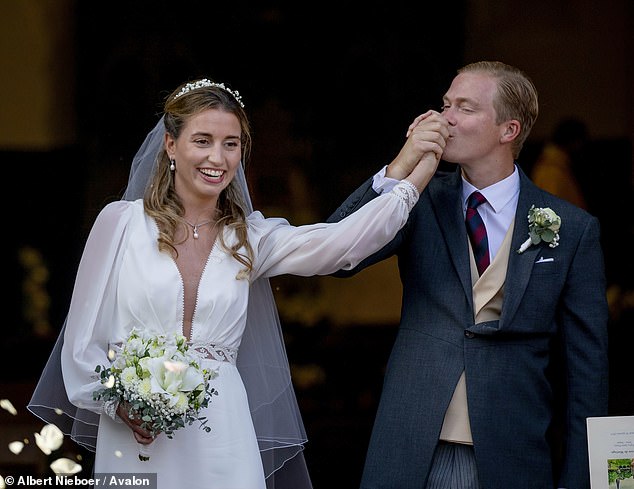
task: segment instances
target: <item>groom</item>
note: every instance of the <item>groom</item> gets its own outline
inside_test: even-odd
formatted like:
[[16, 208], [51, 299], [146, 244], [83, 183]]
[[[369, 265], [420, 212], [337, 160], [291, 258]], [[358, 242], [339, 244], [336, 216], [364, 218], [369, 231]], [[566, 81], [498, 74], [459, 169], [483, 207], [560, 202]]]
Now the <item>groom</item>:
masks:
[[[455, 172], [435, 175], [410, 215], [409, 222], [391, 243], [361, 264], [353, 273], [396, 253], [403, 287], [402, 314], [398, 333], [389, 361], [361, 482], [362, 489], [482, 488], [589, 489], [586, 417], [607, 415], [607, 309], [604, 270], [597, 219], [580, 209], [534, 186], [515, 162], [539, 112], [535, 87], [522, 71], [499, 62], [477, 62], [461, 68], [444, 97], [442, 114], [430, 112], [416, 119], [410, 128], [408, 140], [392, 163], [352, 194], [330, 220], [340, 220], [407, 175], [421, 158], [435, 156], [427, 151], [448, 134], [441, 159], [458, 165]], [[527, 216], [531, 207], [552, 209], [561, 219], [558, 241], [549, 243], [543, 240], [518, 253], [530, 230]]]

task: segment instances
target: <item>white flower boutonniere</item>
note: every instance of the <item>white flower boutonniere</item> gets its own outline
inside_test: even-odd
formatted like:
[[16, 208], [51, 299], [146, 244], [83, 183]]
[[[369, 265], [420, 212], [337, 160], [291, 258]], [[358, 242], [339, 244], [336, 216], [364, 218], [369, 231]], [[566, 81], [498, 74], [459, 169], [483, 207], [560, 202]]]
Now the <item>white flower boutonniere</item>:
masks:
[[559, 230], [561, 226], [561, 219], [551, 208], [536, 208], [533, 204], [528, 212], [529, 232], [529, 237], [520, 247], [516, 252], [523, 253], [530, 245], [537, 245], [541, 241], [549, 243], [549, 247], [554, 248], [559, 245]]

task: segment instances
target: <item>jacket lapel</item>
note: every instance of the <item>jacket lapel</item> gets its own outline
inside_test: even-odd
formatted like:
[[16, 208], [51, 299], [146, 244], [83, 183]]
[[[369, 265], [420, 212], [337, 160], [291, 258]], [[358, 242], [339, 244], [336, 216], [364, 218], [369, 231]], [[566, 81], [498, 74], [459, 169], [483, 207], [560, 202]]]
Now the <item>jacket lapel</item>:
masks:
[[514, 229], [505, 284], [505, 292], [500, 323], [500, 329], [504, 328], [505, 322], [512, 320], [520, 304], [530, 278], [535, 261], [540, 247], [532, 246], [521, 254], [516, 253], [520, 246], [528, 237], [528, 222], [527, 215], [532, 204], [538, 207], [543, 206], [543, 200], [541, 192], [528, 178], [520, 168], [520, 192], [515, 217]]
[[[519, 306], [526, 290], [539, 249], [537, 246], [531, 246], [520, 255], [516, 251], [528, 237], [528, 211], [531, 206], [541, 207], [545, 205], [541, 190], [534, 185], [522, 170], [518, 168], [520, 176], [520, 191], [516, 213], [505, 285], [504, 299], [499, 326], [502, 330], [506, 321], [511, 321]], [[469, 303], [473, 308], [473, 294], [470, 271], [468, 244], [461, 204], [461, 178], [459, 169], [444, 179], [439, 179], [437, 185], [428, 186], [431, 201], [452, 262], [455, 268]]]
[[473, 306], [473, 300], [467, 237], [461, 205], [461, 189], [462, 185], [459, 169], [444, 179], [438, 179], [438, 185], [429, 185], [430, 198], [451, 259], [470, 305]]

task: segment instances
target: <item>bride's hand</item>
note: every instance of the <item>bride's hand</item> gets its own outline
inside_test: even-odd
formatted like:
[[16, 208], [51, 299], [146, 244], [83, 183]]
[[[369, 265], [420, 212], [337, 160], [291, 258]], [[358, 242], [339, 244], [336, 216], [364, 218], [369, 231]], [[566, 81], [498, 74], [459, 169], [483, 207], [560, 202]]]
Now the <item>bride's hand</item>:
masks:
[[117, 408], [117, 414], [132, 431], [135, 438], [138, 443], [146, 445], [151, 443], [155, 440], [151, 432], [140, 427], [143, 422], [139, 417], [130, 417], [129, 409], [130, 407], [128, 403], [122, 401]]
[[433, 167], [432, 175], [442, 155], [448, 135], [448, 122], [440, 113], [433, 111], [428, 111], [415, 119], [407, 131], [408, 139], [397, 156], [388, 166], [386, 172], [387, 177], [398, 179], [403, 179], [409, 176], [414, 170], [421, 172], [420, 163], [424, 161], [428, 167]]
[[411, 172], [404, 180], [408, 180], [416, 186], [419, 192], [423, 191], [433, 176], [439, 164], [440, 158], [432, 152], [430, 152], [425, 154]]

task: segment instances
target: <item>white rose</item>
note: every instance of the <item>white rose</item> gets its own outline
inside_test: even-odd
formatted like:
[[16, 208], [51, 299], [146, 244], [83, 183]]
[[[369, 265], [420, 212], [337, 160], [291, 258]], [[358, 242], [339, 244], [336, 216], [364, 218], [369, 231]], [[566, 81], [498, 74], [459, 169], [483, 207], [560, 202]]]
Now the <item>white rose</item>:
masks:
[[550, 208], [543, 208], [537, 210], [535, 214], [535, 224], [541, 227], [548, 228], [555, 232], [559, 230], [561, 223], [559, 216]]
[[140, 368], [142, 372], [141, 377], [144, 378], [148, 377], [150, 374], [150, 363], [152, 359], [153, 358], [147, 357], [145, 357], [140, 359], [138, 363]]
[[126, 367], [121, 373], [121, 382], [124, 388], [128, 390], [132, 389], [136, 383], [138, 383], [139, 379], [137, 375], [135, 367]]
[[175, 402], [173, 406], [174, 410], [179, 414], [183, 414], [187, 411], [188, 407], [188, 399], [187, 395], [186, 395], [181, 392], [177, 394], [174, 398]]
[[123, 355], [119, 354], [117, 354], [113, 363], [113, 366], [115, 369], [122, 370], [127, 366], [126, 359]]
[[152, 386], [150, 378], [146, 378], [141, 380], [137, 387], [137, 391], [139, 395], [142, 399], [147, 400], [151, 397], [152, 391]]
[[144, 353], [145, 347], [143, 342], [140, 338], [136, 337], [128, 341], [126, 346], [129, 353], [133, 355], [140, 356]]
[[154, 358], [163, 356], [164, 352], [164, 346], [160, 344], [151, 344], [148, 351], [150, 357]]
[[182, 381], [181, 389], [186, 392], [191, 392], [204, 383], [204, 379], [202, 371], [191, 366], [189, 366], [184, 373]]

